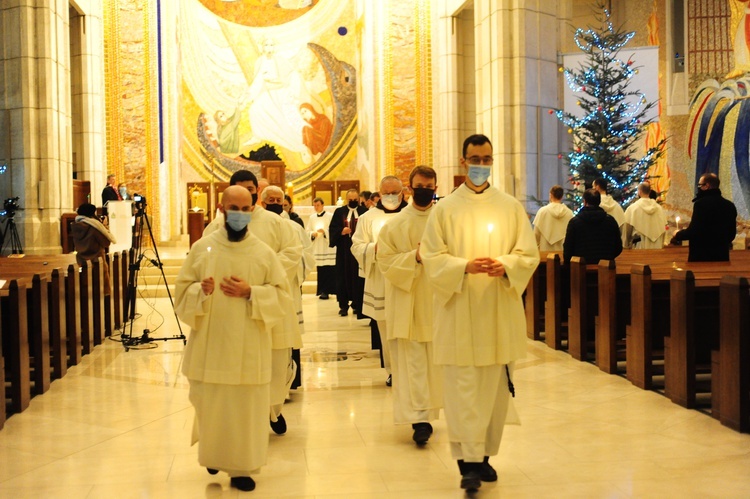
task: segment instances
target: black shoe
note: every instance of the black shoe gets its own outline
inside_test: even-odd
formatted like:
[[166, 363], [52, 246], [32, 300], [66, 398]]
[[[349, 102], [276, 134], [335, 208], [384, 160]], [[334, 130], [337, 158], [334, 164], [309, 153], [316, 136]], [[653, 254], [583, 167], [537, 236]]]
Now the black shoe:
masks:
[[251, 491], [255, 489], [255, 484], [254, 480], [250, 477], [231, 477], [230, 482], [231, 486], [236, 488], [242, 491]]
[[270, 425], [272, 429], [276, 434], [281, 435], [285, 434], [287, 430], [287, 426], [284, 417], [280, 414], [278, 417], [276, 422], [270, 421]]
[[428, 441], [430, 437], [433, 432], [433, 429], [430, 423], [416, 423], [411, 426], [414, 428], [413, 439], [419, 447], [420, 446], [425, 445]]
[[392, 375], [389, 375], [385, 383], [387, 385], [385, 386], [391, 387], [392, 385]]
[[479, 473], [475, 471], [467, 471], [462, 477], [460, 484], [460, 487], [468, 492], [476, 492], [481, 486], [481, 479]]
[[496, 470], [489, 464], [489, 457], [485, 456], [484, 461], [481, 463], [479, 472], [480, 474], [481, 481], [486, 482], [493, 482], [497, 481], [498, 477]]
[[344, 309], [340, 309], [338, 313], [338, 315], [343, 317], [348, 315], [348, 310]]
[[323, 300], [327, 300], [329, 299], [329, 295], [326, 293], [319, 295], [319, 299]]
[[210, 468], [206, 468], [209, 474], [211, 475], [215, 475], [217, 474], [219, 470]]

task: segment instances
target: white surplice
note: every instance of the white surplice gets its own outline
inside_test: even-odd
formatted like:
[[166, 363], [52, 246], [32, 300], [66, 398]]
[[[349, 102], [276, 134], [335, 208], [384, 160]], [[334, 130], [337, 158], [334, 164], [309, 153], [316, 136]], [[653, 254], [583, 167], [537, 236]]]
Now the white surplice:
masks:
[[[225, 231], [217, 231], [193, 244], [176, 282], [175, 309], [180, 319], [190, 327], [191, 331], [185, 351], [182, 371], [191, 383], [190, 399], [196, 410], [193, 443], [200, 439], [199, 461], [202, 466], [223, 470], [234, 476], [245, 476], [265, 464], [268, 435], [267, 427], [271, 370], [271, 328], [283, 323], [286, 315], [280, 304], [290, 300], [288, 280], [276, 254], [250, 233], [241, 242], [229, 242]], [[226, 296], [218, 287], [222, 279], [231, 276], [239, 277], [251, 285], [251, 300]], [[200, 283], [205, 277], [214, 277], [215, 291], [209, 297], [203, 293]]]
[[362, 310], [363, 314], [379, 322], [386, 320], [385, 313], [385, 283], [383, 275], [377, 266], [377, 257], [375, 249], [379, 233], [386, 222], [394, 217], [399, 213], [386, 213], [383, 209], [376, 208], [367, 211], [359, 217], [356, 230], [352, 238], [352, 244], [351, 251], [359, 265], [361, 274], [365, 279], [364, 296]]
[[[475, 193], [463, 184], [433, 208], [422, 239], [420, 252], [428, 278], [433, 286], [435, 298], [434, 357], [436, 363], [464, 373], [460, 378], [445, 375], [445, 413], [452, 441], [453, 457], [471, 462], [481, 461], [483, 456], [476, 456], [476, 448], [484, 446], [484, 457], [497, 453], [495, 442], [486, 439], [489, 421], [502, 425], [513, 407], [501, 401], [508, 393], [507, 385], [494, 392], [458, 386], [462, 379], [484, 379], [486, 370], [492, 371], [492, 380], [500, 380], [496, 365], [504, 372], [504, 366], [526, 355], [526, 327], [522, 294], [539, 261], [539, 253], [531, 226], [524, 208], [515, 198], [490, 186], [481, 193]], [[466, 266], [469, 261], [480, 257], [491, 257], [503, 263], [505, 276], [491, 277], [485, 274], [466, 274]], [[479, 441], [455, 441], [470, 434]], [[459, 398], [450, 395], [463, 388], [466, 396]], [[498, 386], [498, 381], [494, 381], [487, 386]], [[467, 426], [475, 426], [470, 432]], [[495, 414], [500, 409], [504, 414]]]
[[533, 222], [535, 235], [540, 251], [562, 251], [568, 223], [574, 216], [572, 211], [565, 204], [558, 202], [551, 202], [538, 210]]
[[331, 213], [324, 211], [319, 217], [317, 213], [310, 214], [305, 227], [309, 234], [316, 233], [321, 228], [324, 232], [322, 235], [318, 233], [312, 242], [314, 255], [316, 261], [316, 265], [320, 267], [325, 266], [335, 266], [336, 260], [336, 249], [329, 246], [329, 228], [332, 217]]
[[[302, 344], [298, 313], [301, 309], [294, 299], [294, 289], [300, 287], [296, 284], [303, 251], [299, 237], [294, 228], [290, 225], [290, 221], [257, 205], [252, 212], [248, 232], [254, 235], [276, 253], [285, 271], [292, 297], [279, 305], [285, 313], [283, 322], [276, 324], [271, 328], [272, 352], [271, 408], [271, 420], [275, 421], [287, 396], [289, 384], [289, 373], [292, 368], [291, 348], [301, 348]], [[204, 231], [204, 237], [214, 232], [226, 233], [224, 226], [224, 217], [219, 213]]]
[[422, 265], [416, 261], [417, 248], [421, 239], [431, 210], [421, 211], [409, 205], [385, 224], [380, 231], [378, 241], [377, 264], [385, 279], [385, 293], [386, 337], [389, 342], [393, 380], [394, 421], [398, 424], [425, 422], [437, 419], [442, 402], [442, 379], [439, 367], [434, 365], [432, 357], [433, 297], [432, 289], [425, 276]]
[[656, 200], [648, 198], [640, 198], [629, 206], [625, 212], [626, 233], [624, 243], [625, 247], [631, 247], [631, 242], [634, 236], [639, 235], [641, 240], [632, 247], [636, 249], [660, 249], [664, 247], [664, 241], [666, 230], [667, 219], [663, 209]]
[[601, 201], [600, 206], [604, 211], [615, 219], [618, 224], [618, 226], [622, 228], [623, 223], [625, 222], [624, 211], [621, 205], [616, 201], [610, 195], [606, 194], [600, 194]]

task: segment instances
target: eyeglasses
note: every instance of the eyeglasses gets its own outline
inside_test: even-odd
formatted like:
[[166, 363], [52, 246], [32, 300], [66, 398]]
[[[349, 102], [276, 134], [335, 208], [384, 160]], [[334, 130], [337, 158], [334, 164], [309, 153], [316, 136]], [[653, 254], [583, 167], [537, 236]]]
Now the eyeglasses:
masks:
[[488, 165], [492, 165], [494, 160], [492, 156], [478, 157], [480, 156], [473, 156], [466, 159], [467, 164], [479, 165], [477, 164]]
[[698, 183], [698, 185], [697, 183], [698, 187], [708, 186], [707, 185], [706, 183]]

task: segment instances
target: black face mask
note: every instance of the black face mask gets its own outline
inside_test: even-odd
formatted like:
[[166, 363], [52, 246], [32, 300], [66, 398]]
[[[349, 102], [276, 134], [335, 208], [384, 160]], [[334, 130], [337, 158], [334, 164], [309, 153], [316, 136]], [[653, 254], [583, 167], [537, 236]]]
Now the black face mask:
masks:
[[280, 215], [281, 214], [283, 210], [283, 206], [279, 204], [267, 204], [266, 206], [266, 210], [274, 213], [278, 215]]
[[413, 192], [413, 200], [414, 204], [420, 207], [426, 207], [433, 201], [435, 189], [423, 188], [416, 187], [418, 188], [412, 188]]
[[360, 206], [358, 201], [356, 200], [352, 200], [348, 201], [348, 207], [353, 209], [356, 208]]
[[255, 205], [257, 204], [258, 198], [258, 193], [256, 192], [251, 194], [252, 198], [252, 204]]

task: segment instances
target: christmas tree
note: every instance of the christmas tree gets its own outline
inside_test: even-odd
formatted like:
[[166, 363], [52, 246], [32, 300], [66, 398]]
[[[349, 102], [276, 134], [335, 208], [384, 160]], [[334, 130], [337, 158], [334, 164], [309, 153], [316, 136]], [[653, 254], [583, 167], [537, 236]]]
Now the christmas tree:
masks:
[[639, 70], [633, 64], [632, 57], [625, 61], [619, 59], [619, 52], [634, 36], [636, 32], [626, 32], [614, 28], [610, 20], [610, 13], [601, 2], [597, 6], [596, 18], [599, 28], [577, 29], [575, 33], [575, 43], [586, 55], [586, 62], [575, 69], [561, 67], [568, 85], [578, 97], [577, 103], [583, 113], [579, 116], [560, 110], [551, 110], [567, 128], [572, 137], [572, 151], [558, 156], [564, 158], [569, 170], [569, 180], [571, 185], [566, 194], [567, 202], [577, 207], [581, 206], [583, 189], [590, 187], [596, 178], [603, 177], [608, 181], [611, 195], [625, 207], [637, 198], [637, 185], [647, 179], [647, 170], [663, 153], [665, 140], [660, 141], [655, 147], [647, 149], [640, 158], [635, 157], [642, 148], [640, 142], [653, 118], [644, 118], [657, 103], [648, 101], [640, 91], [630, 89], [631, 79]]

